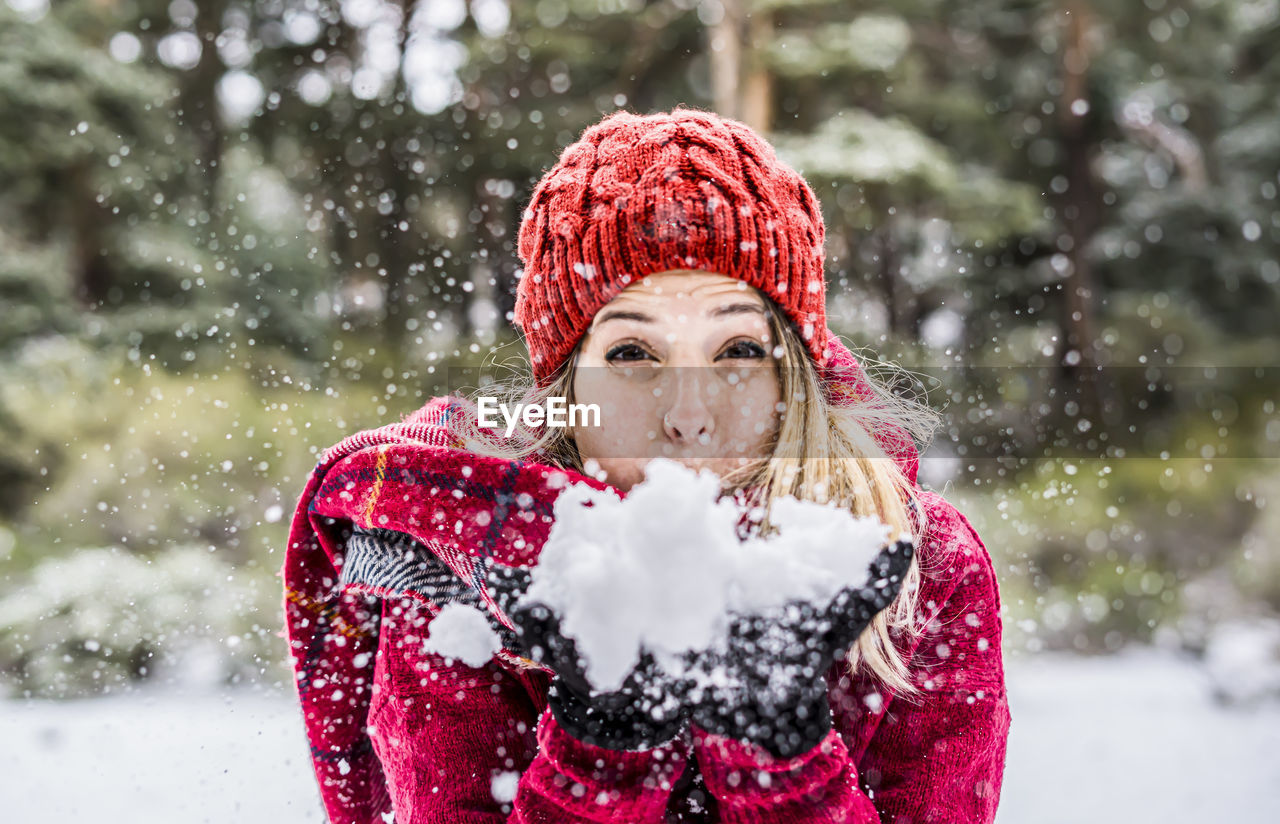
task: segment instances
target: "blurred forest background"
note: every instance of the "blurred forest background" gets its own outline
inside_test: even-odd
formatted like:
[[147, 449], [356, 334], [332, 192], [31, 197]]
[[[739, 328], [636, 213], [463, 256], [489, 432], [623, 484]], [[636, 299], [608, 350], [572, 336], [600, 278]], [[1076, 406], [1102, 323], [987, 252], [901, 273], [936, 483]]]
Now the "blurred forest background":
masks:
[[1062, 648], [1095, 655], [1150, 643], [1204, 656], [1228, 698], [1280, 692], [1280, 415], [1276, 414], [1280, 296], [1280, 0], [863, 0], [171, 0], [0, 0], [0, 690], [55, 698], [122, 691], [139, 680], [288, 686], [278, 572], [292, 509], [319, 451], [354, 430], [398, 419], [447, 387], [446, 369], [519, 354], [509, 321], [518, 269], [515, 229], [534, 182], [583, 128], [618, 108], [642, 113], [687, 104], [738, 117], [765, 133], [816, 188], [828, 222], [831, 328], [912, 371], [947, 421], [924, 462], [923, 476], [969, 514], [997, 560], [1010, 654]]

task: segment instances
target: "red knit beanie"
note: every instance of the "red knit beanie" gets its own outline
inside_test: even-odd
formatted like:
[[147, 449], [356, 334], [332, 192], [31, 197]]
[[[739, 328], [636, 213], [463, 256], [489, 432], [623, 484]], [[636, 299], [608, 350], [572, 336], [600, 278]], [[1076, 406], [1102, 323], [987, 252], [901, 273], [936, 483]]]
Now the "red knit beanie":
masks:
[[704, 270], [737, 278], [763, 291], [778, 304], [795, 325], [818, 367], [826, 366], [830, 353], [825, 313], [824, 251], [825, 228], [816, 196], [800, 175], [777, 158], [771, 146], [745, 124], [704, 111], [679, 107], [671, 112], [641, 116], [621, 110], [586, 130], [578, 141], [568, 146], [534, 190], [519, 231], [519, 255], [525, 267], [516, 292], [515, 319], [528, 344], [536, 383], [545, 385], [587, 331], [594, 315], [626, 286], [650, 274], [676, 269]]

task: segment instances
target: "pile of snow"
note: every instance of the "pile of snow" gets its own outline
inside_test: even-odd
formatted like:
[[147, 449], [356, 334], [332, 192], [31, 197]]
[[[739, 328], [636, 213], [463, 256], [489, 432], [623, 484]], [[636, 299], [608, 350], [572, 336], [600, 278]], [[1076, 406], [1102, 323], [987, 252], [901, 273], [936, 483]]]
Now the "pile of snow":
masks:
[[1253, 622], [1236, 621], [1221, 624], [1211, 634], [1205, 649], [1205, 668], [1213, 683], [1215, 695], [1225, 703], [1247, 703], [1280, 696], [1280, 621], [1260, 619]]
[[660, 662], [671, 661], [685, 651], [711, 648], [726, 631], [729, 613], [759, 613], [798, 599], [823, 604], [845, 587], [865, 584], [870, 563], [889, 540], [889, 527], [874, 518], [856, 517], [847, 510], [788, 497], [775, 502], [770, 517], [778, 532], [768, 537], [740, 539], [737, 526], [744, 513], [732, 498], [721, 498], [719, 477], [707, 470], [696, 472], [674, 461], [658, 458], [646, 465], [646, 478], [621, 499], [610, 490], [599, 491], [582, 484], [570, 486], [555, 501], [555, 521], [535, 567], [525, 600], [545, 603], [560, 615], [562, 632], [575, 639], [585, 661], [587, 677], [598, 690], [617, 690], [644, 648]]

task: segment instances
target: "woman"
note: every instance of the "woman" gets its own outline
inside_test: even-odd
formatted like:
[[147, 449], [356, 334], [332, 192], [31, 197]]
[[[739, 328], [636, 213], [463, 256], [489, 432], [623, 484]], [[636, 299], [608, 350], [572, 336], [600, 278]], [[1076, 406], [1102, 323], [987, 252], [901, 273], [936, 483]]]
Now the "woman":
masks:
[[[998, 801], [1009, 718], [1003, 683], [999, 595], [989, 556], [967, 520], [937, 495], [917, 488], [915, 433], [924, 416], [871, 384], [856, 359], [826, 327], [822, 219], [811, 189], [747, 126], [702, 111], [679, 109], [643, 117], [620, 111], [587, 130], [538, 184], [521, 225], [519, 251], [524, 264], [515, 316], [528, 345], [535, 383], [510, 395], [527, 403], [553, 397], [600, 407], [600, 425], [520, 427], [509, 436], [479, 423], [477, 406], [467, 398], [438, 397], [401, 423], [353, 436], [322, 455], [295, 514], [284, 570], [288, 632], [314, 765], [331, 822], [432, 821], [990, 822]], [[755, 529], [768, 529], [769, 503], [784, 495], [839, 504], [912, 536], [915, 554], [881, 555], [878, 592], [836, 601], [822, 614], [838, 631], [816, 636], [813, 623], [742, 621], [727, 664], [759, 687], [694, 699], [647, 662], [613, 695], [587, 691], [553, 619], [514, 610], [511, 583], [533, 564], [549, 532], [554, 497], [571, 481], [626, 493], [659, 455], [713, 471], [758, 514]], [[457, 601], [485, 609], [504, 647], [486, 664], [474, 666], [427, 651], [424, 643], [441, 608]], [[781, 633], [780, 660], [761, 657], [753, 632]]]

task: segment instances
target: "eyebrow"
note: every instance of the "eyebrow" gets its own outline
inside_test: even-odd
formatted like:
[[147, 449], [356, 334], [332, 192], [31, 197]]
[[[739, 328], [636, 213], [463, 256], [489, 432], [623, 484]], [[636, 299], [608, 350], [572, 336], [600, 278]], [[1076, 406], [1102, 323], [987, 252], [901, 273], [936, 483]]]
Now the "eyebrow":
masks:
[[748, 314], [753, 313], [763, 315], [765, 314], [764, 308], [758, 304], [744, 303], [737, 303], [717, 307], [708, 313], [710, 317], [720, 317], [739, 314]]
[[[642, 323], [653, 323], [655, 319], [650, 315], [639, 311], [631, 310], [612, 309], [602, 311], [596, 322], [597, 327], [611, 320], [630, 320]], [[765, 314], [764, 308], [760, 305], [747, 303], [735, 303], [716, 307], [707, 313], [710, 317], [716, 318], [740, 314]]]
[[654, 323], [654, 317], [638, 311], [613, 309], [601, 312], [596, 321], [595, 325], [599, 326], [611, 320], [631, 320], [643, 323]]

